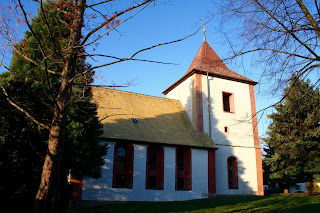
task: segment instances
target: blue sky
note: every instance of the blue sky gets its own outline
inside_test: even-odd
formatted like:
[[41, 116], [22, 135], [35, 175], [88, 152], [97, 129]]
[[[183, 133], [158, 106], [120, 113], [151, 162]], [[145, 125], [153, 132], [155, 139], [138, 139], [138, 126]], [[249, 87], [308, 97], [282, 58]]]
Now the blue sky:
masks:
[[[193, 33], [203, 25], [199, 22], [209, 20], [211, 13], [216, 12], [216, 7], [211, 1], [207, 0], [179, 0], [164, 2], [156, 1], [157, 6], [147, 8], [132, 19], [122, 25], [99, 42], [94, 51], [88, 48], [89, 53], [104, 54], [119, 57], [129, 57], [138, 50], [160, 43], [167, 42], [179, 39]], [[197, 34], [183, 41], [174, 44], [158, 47], [138, 55], [137, 58], [164, 62], [175, 63], [170, 65], [142, 62], [126, 62], [102, 68], [96, 71], [98, 79], [95, 83], [108, 85], [112, 84], [121, 85], [128, 81], [132, 82], [131, 86], [122, 90], [155, 96], [164, 97], [162, 92], [173, 83], [185, 74], [200, 46], [203, 40], [202, 28]], [[207, 41], [222, 59], [230, 57], [230, 49], [224, 36], [217, 28], [219, 28], [219, 22], [213, 18], [205, 27]], [[258, 82], [260, 74], [260, 70], [252, 66], [248, 63], [241, 64], [235, 63], [231, 64], [226, 62], [227, 66], [232, 70]], [[257, 111], [275, 102], [278, 97], [269, 97], [265, 93], [259, 92], [265, 86], [260, 86], [256, 91]], [[264, 114], [259, 123], [259, 136], [263, 135], [269, 123]], [[35, 10], [38, 4], [29, 0], [25, 0], [25, 5], [28, 10]], [[94, 66], [107, 62], [101, 58], [95, 58], [95, 60], [88, 61]], [[7, 1], [9, 4], [9, 0], [4, 0], [3, 5]], [[120, 7], [119, 3], [115, 8]], [[271, 113], [270, 109], [267, 113]]]

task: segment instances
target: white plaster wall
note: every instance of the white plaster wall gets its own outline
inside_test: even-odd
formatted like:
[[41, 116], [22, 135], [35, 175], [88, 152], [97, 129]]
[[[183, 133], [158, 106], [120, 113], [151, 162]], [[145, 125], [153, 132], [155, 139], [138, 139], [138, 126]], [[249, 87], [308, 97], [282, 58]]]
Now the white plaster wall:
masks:
[[166, 97], [172, 99], [179, 100], [187, 113], [188, 116], [192, 124], [193, 115], [192, 117], [192, 77], [190, 77], [184, 81], [172, 90], [166, 95]]
[[[255, 154], [255, 149], [247, 148], [237, 148], [225, 146], [219, 146], [219, 148], [216, 152], [216, 191], [217, 195], [240, 195], [257, 194], [257, 182]], [[229, 189], [228, 185], [227, 158], [230, 156], [233, 156], [237, 158], [238, 172], [238, 189]]]
[[[249, 89], [249, 85], [244, 83], [237, 82], [209, 76], [210, 113], [211, 129], [211, 137], [218, 146], [219, 148], [216, 152], [216, 176], [217, 194], [257, 194], [257, 180], [256, 157], [254, 146], [252, 123], [251, 116], [251, 105]], [[237, 157], [238, 165], [238, 175], [239, 189], [228, 189], [227, 157], [232, 156]], [[204, 130], [207, 134], [209, 132], [208, 99], [208, 91], [207, 76], [202, 75], [203, 109]], [[223, 112], [223, 101], [222, 92], [232, 93], [234, 97], [234, 113]], [[225, 125], [229, 128], [229, 132], [225, 134], [224, 129]]]
[[[249, 89], [249, 85], [247, 84], [213, 77], [209, 77], [210, 98], [211, 118], [211, 126], [212, 136], [213, 140], [219, 141], [219, 144], [231, 145], [244, 146], [253, 146], [254, 144], [251, 115], [251, 105]], [[223, 109], [223, 103], [222, 92], [228, 92], [233, 94], [234, 98], [234, 113], [224, 112]], [[203, 102], [207, 103], [206, 83], [203, 86]], [[207, 117], [207, 106], [208, 105], [204, 104], [204, 117]], [[225, 125], [229, 127], [229, 133], [224, 133], [224, 129]], [[203, 76], [203, 81], [206, 80], [206, 76]], [[204, 127], [208, 125], [207, 123], [204, 123]]]
[[[208, 103], [209, 100], [209, 106], [210, 110], [211, 110], [211, 105], [210, 107], [211, 99], [212, 99], [210, 96], [210, 81], [211, 77], [209, 75], [207, 81], [207, 76], [202, 75], [201, 81], [202, 85], [202, 94], [203, 112], [203, 123], [204, 133], [208, 134], [209, 136], [209, 120]], [[212, 111], [211, 111], [210, 111], [211, 117], [213, 113]], [[209, 94], [208, 91], [208, 87], [209, 89]], [[209, 84], [208, 82], [209, 79]], [[209, 99], [208, 98], [209, 96]]]
[[115, 142], [107, 142], [109, 145], [108, 153], [104, 158], [105, 164], [102, 168], [102, 177], [98, 179], [85, 178], [83, 184], [82, 200], [103, 200], [126, 201], [160, 201], [183, 200], [187, 200], [201, 198], [203, 195], [208, 193], [208, 183], [207, 179], [208, 175], [207, 169], [208, 167], [207, 150], [197, 149], [191, 149], [192, 163], [192, 191], [175, 191], [175, 147], [164, 147], [164, 190], [146, 190], [145, 187], [146, 161], [146, 155], [147, 145], [140, 145], [134, 144], [134, 168], [133, 185], [132, 189], [116, 188], [112, 188], [112, 184], [114, 149]]

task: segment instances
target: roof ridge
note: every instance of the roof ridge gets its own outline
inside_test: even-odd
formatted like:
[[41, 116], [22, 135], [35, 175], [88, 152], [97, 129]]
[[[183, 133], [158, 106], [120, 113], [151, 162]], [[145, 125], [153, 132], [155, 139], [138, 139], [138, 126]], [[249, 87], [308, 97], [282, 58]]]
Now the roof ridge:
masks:
[[106, 88], [98, 86], [95, 86], [92, 88], [96, 89], [107, 90], [116, 92], [121, 93], [127, 93], [133, 95], [139, 96], [143, 96], [151, 98], [159, 99], [164, 100], [177, 102], [181, 102], [178, 100], [172, 99], [164, 97], [161, 97], [149, 95], [133, 92], [120, 90], [108, 88]]

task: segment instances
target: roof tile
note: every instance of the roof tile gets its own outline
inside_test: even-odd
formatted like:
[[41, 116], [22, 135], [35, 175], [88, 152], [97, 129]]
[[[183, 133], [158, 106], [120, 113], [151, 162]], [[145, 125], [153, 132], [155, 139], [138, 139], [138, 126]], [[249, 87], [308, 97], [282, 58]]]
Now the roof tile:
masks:
[[229, 78], [241, 80], [254, 82], [254, 81], [239, 74], [228, 69], [228, 68], [212, 48], [206, 41], [204, 41], [201, 46], [197, 53], [188, 70], [187, 73], [191, 72], [195, 70], [214, 74], [225, 77], [229, 77]]
[[[102, 88], [93, 88], [93, 100], [98, 106], [98, 116], [103, 126], [104, 133], [102, 137], [108, 139], [114, 139], [134, 141], [145, 143], [156, 143], [165, 145], [184, 146], [203, 148], [217, 148], [215, 144], [209, 136], [195, 131], [185, 111], [179, 101], [166, 98], [162, 98], [134, 93]], [[133, 118], [137, 118], [137, 122], [133, 122]]]

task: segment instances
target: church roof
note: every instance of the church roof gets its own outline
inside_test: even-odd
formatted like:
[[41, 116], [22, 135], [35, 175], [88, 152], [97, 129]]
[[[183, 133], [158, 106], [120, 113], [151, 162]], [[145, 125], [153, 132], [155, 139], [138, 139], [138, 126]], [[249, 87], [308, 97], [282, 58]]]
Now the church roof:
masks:
[[98, 116], [102, 123], [104, 132], [102, 137], [105, 139], [131, 141], [141, 143], [181, 146], [185, 146], [209, 149], [217, 149], [216, 145], [208, 135], [201, 133], [195, 131], [187, 115], [180, 102], [175, 100], [144, 95], [116, 90], [101, 88], [93, 88], [93, 100], [98, 106]]
[[208, 43], [207, 41], [203, 41], [202, 45], [201, 45], [186, 74], [162, 93], [166, 94], [191, 75], [195, 73], [208, 74], [208, 75], [226, 79], [237, 81], [254, 85], [258, 83], [237, 73], [228, 69], [228, 68]]

